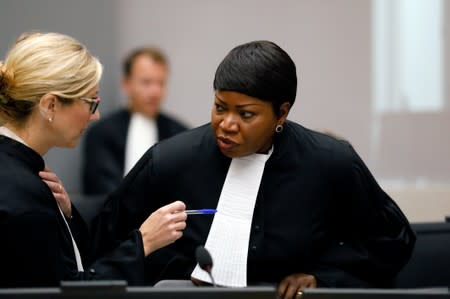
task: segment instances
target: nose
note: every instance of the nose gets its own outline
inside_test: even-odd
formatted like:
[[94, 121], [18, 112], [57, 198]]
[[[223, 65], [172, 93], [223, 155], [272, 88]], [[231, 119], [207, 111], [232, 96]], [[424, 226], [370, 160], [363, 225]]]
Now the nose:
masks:
[[223, 119], [221, 121], [219, 125], [220, 128], [224, 131], [230, 133], [234, 133], [239, 131], [239, 126], [237, 118], [232, 114], [231, 113], [226, 115], [225, 115]]
[[100, 118], [100, 112], [98, 108], [95, 112], [96, 113], [91, 114], [90, 117], [90, 121], [92, 121], [99, 120]]
[[160, 83], [156, 82], [152, 82], [152, 83], [147, 85], [147, 96], [155, 98], [161, 98], [164, 90], [164, 86]]

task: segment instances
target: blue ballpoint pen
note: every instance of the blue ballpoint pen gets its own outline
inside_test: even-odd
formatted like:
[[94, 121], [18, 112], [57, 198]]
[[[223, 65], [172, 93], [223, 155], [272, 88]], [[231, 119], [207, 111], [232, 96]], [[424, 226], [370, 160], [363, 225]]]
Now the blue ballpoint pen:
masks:
[[214, 214], [218, 211], [215, 209], [199, 209], [197, 210], [187, 210], [184, 212], [188, 215], [192, 215], [207, 214]]

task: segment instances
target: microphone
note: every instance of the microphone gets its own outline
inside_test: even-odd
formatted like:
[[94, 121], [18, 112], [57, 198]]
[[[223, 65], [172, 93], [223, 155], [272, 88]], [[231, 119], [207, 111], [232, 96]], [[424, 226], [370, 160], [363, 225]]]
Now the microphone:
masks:
[[202, 269], [208, 273], [214, 287], [216, 287], [216, 285], [213, 277], [211, 272], [213, 265], [212, 257], [211, 256], [209, 252], [202, 246], [198, 246], [196, 249], [195, 254], [196, 260], [198, 263], [201, 269]]

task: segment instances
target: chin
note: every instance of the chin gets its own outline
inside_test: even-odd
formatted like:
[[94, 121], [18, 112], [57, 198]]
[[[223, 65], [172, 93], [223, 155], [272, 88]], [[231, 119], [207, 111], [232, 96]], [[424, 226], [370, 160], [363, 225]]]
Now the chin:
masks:
[[158, 114], [158, 112], [152, 111], [151, 112], [147, 111], [143, 113], [145, 114], [144, 115], [149, 118], [155, 118]]
[[68, 148], [75, 148], [78, 144], [79, 138], [75, 138], [77, 139], [72, 140], [67, 143], [65, 147]]
[[225, 151], [221, 150], [221, 153], [227, 157], [230, 158], [237, 158], [249, 155], [250, 154], [240, 153], [241, 152]]
[[70, 142], [63, 144], [58, 146], [58, 147], [65, 148], [69, 148], [71, 149], [76, 147], [78, 143], [76, 142]]
[[154, 118], [155, 117], [159, 114], [159, 110], [158, 107], [152, 106], [148, 107], [146, 107], [142, 110], [141, 114], [142, 113], [148, 117]]

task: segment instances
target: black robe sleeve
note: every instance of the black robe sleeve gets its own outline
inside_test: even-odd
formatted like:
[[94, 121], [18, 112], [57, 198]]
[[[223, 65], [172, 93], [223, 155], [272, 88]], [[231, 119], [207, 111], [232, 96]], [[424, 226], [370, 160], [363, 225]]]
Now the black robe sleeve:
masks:
[[[117, 190], [108, 196], [105, 204], [100, 213], [93, 221], [93, 228], [91, 234], [94, 241], [93, 255], [93, 259], [98, 261], [100, 272], [105, 266], [105, 260], [101, 259], [107, 257], [110, 268], [106, 273], [115, 272], [127, 277], [129, 284], [144, 284], [144, 267], [145, 261], [142, 242], [142, 238], [138, 229], [141, 225], [150, 215], [154, 211], [164, 204], [159, 202], [157, 194], [159, 189], [157, 181], [153, 174], [152, 153], [150, 149], [139, 161], [126, 177]], [[95, 262], [92, 267], [98, 272]]]
[[[12, 217], [3, 223], [2, 228], [2, 237], [4, 244], [2, 244], [2, 254], [8, 254], [8, 258], [2, 265], [2, 278], [0, 283], [3, 287], [36, 286], [55, 286], [59, 284], [59, 281], [68, 277], [76, 277], [78, 274], [72, 260], [66, 258], [63, 247], [65, 242], [60, 239], [61, 235], [58, 230], [60, 225], [54, 216], [44, 212], [29, 212]], [[68, 271], [71, 267], [74, 271]]]
[[84, 268], [84, 272], [78, 272], [72, 254], [73, 250], [72, 243], [69, 237], [60, 233], [63, 224], [57, 220], [58, 215], [41, 212], [32, 212], [13, 217], [4, 226], [3, 235], [7, 244], [7, 252], [14, 255], [9, 257], [12, 262], [5, 265], [3, 270], [7, 272], [8, 278], [5, 282], [5, 286], [30, 286], [57, 286], [63, 280], [88, 280], [111, 279], [126, 280], [131, 285], [144, 285], [144, 254], [141, 233], [137, 230], [131, 231], [126, 238], [117, 242], [107, 251], [93, 260], [89, 258], [90, 246], [96, 242], [103, 242], [102, 238], [93, 239], [87, 237], [87, 231], [83, 221], [74, 208], [74, 218], [68, 221], [73, 235], [81, 254]]
[[406, 218], [400, 209], [395, 203], [379, 186], [364, 163], [349, 144], [349, 157], [347, 165], [341, 168], [345, 170], [338, 180], [337, 196], [339, 200], [335, 201], [333, 221], [335, 229], [334, 236], [327, 249], [320, 257], [315, 269], [311, 271], [316, 277], [320, 286], [337, 287], [389, 287], [394, 277], [407, 262], [411, 255], [415, 242], [416, 237]]
[[93, 279], [97, 280], [102, 279], [110, 279], [127, 280], [129, 285], [143, 285], [145, 281], [144, 276], [144, 252], [141, 235], [139, 230], [133, 230], [126, 239], [120, 242], [110, 250], [105, 252], [92, 263], [90, 265], [88, 269], [85, 269], [85, 279]]
[[84, 273], [77, 274], [65, 278], [69, 280], [104, 280], [108, 279], [127, 280], [129, 285], [144, 285], [144, 253], [142, 239], [140, 232], [136, 229], [132, 230], [127, 236], [110, 244], [110, 248], [98, 256], [94, 257], [91, 248], [99, 245], [96, 244], [105, 244], [105, 240], [99, 233], [98, 229], [96, 235], [89, 235], [86, 225], [76, 208], [72, 206], [72, 218], [67, 220], [71, 228], [72, 233], [77, 243], [77, 245], [83, 258]]
[[[182, 164], [173, 162], [177, 155], [166, 155], [162, 159], [160, 147], [156, 145], [147, 151], [124, 179], [116, 191], [110, 194], [103, 209], [94, 222], [95, 230], [93, 239], [101, 241], [96, 241], [95, 253], [97, 257], [102, 255], [118, 245], [122, 240], [127, 238], [129, 232], [139, 228], [144, 221], [155, 211], [161, 207], [177, 200], [184, 201], [188, 199], [171, 195], [167, 190], [173, 190], [173, 174], [183, 170]], [[176, 248], [178, 242], [160, 249], [147, 256], [141, 266], [145, 268], [145, 284], [152, 284], [160, 280], [162, 274], [175, 279], [186, 279], [185, 272], [192, 267], [192, 259], [186, 256], [185, 251]], [[168, 156], [172, 159], [162, 167], [156, 161], [164, 160]], [[192, 162], [182, 159], [186, 163]]]

